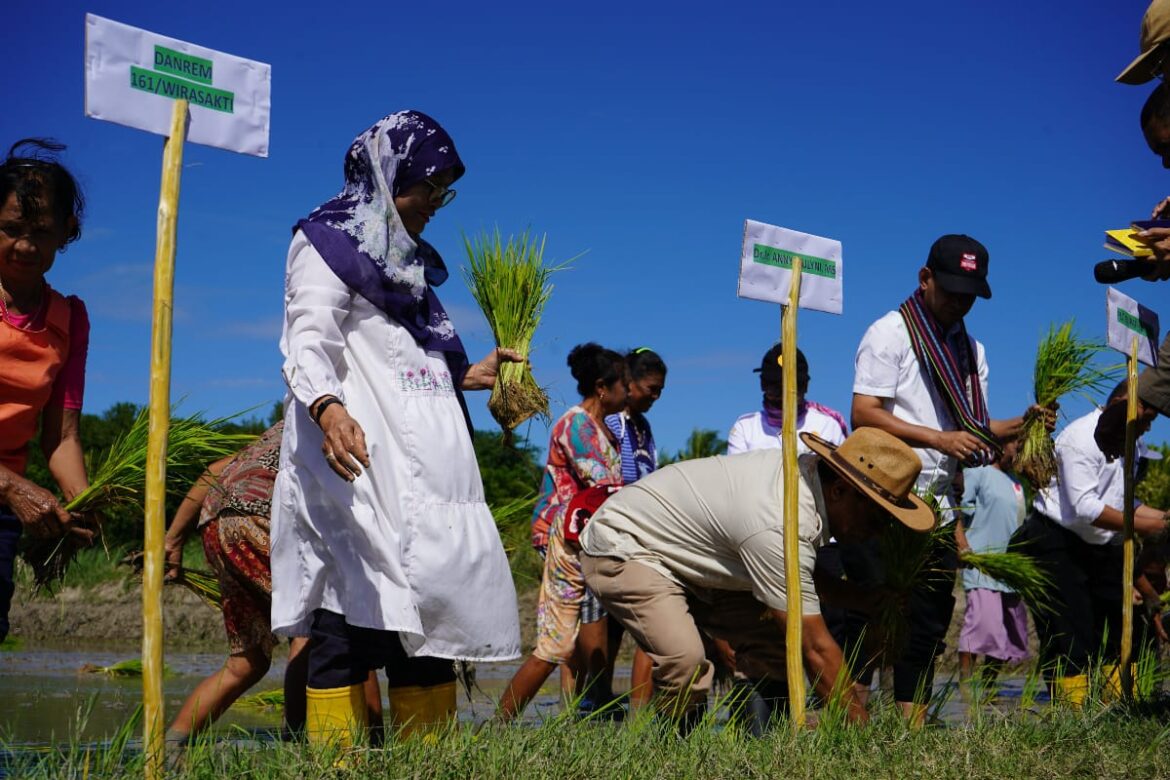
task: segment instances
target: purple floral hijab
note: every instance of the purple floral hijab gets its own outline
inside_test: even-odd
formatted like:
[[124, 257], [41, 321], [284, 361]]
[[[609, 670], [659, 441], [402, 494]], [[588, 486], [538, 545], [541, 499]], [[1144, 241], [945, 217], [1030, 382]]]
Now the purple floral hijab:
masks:
[[449, 135], [433, 118], [416, 111], [402, 111], [388, 115], [356, 138], [346, 154], [344, 190], [296, 224], [340, 280], [409, 331], [422, 349], [444, 352], [456, 388], [460, 387], [469, 364], [463, 345], [433, 289], [447, 280], [449, 273], [439, 253], [425, 240], [408, 235], [394, 206], [393, 198], [407, 188], [440, 171], [452, 169], [457, 180], [466, 170]]

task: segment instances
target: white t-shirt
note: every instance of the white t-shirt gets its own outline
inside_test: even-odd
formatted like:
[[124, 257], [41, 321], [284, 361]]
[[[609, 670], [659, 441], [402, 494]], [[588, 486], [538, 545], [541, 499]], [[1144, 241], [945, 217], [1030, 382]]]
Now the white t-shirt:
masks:
[[[781, 447], [781, 429], [773, 426], [765, 419], [762, 410], [739, 416], [728, 434], [727, 455], [735, 455], [755, 450]], [[813, 407], [808, 407], [805, 413], [797, 422], [797, 433], [810, 432], [835, 445], [841, 444], [845, 437], [839, 422], [829, 415]], [[797, 455], [810, 455], [811, 451], [798, 436], [797, 441]]]
[[[892, 311], [873, 323], [866, 332], [858, 348], [855, 360], [854, 393], [881, 398], [885, 409], [906, 422], [942, 431], [958, 430], [944, 398], [937, 391], [926, 366], [921, 366], [913, 349], [905, 323], [899, 311]], [[949, 507], [949, 492], [958, 464], [957, 460], [934, 449], [914, 448], [922, 462], [922, 469], [916, 484], [919, 493], [932, 493]], [[968, 335], [970, 346], [976, 357], [977, 373], [984, 399], [988, 399], [988, 370], [983, 345]], [[957, 324], [948, 335], [948, 339], [957, 334]]]
[[[1092, 525], [1107, 505], [1121, 512], [1124, 505], [1124, 470], [1122, 458], [1109, 462], [1094, 441], [1094, 432], [1102, 411], [1095, 410], [1071, 422], [1054, 440], [1058, 467], [1057, 474], [1047, 488], [1038, 492], [1033, 503], [1035, 509], [1076, 534], [1088, 544], [1101, 545], [1121, 540], [1120, 533]], [[1145, 456], [1146, 446], [1139, 440], [1136, 453], [1139, 458]]]
[[[783, 467], [781, 450], [769, 449], [729, 457], [721, 456], [691, 460], [667, 466], [622, 489], [602, 505], [581, 536], [582, 548], [588, 555], [639, 561], [702, 597], [702, 589], [748, 591], [770, 608], [787, 611], [782, 520]], [[825, 512], [815, 455], [800, 458], [799, 503], [801, 605], [803, 614], [821, 613], [813, 579], [817, 547], [822, 544]]]

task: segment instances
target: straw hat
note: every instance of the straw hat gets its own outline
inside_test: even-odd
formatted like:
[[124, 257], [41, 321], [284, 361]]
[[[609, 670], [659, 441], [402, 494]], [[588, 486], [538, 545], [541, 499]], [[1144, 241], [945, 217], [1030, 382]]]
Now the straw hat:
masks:
[[862, 427], [857, 429], [838, 447], [814, 434], [806, 432], [800, 434], [802, 441], [828, 465], [855, 487], [888, 512], [902, 524], [915, 531], [928, 531], [933, 529], [936, 523], [934, 512], [912, 489], [921, 470], [921, 461], [912, 448], [891, 434], [873, 427]]
[[1170, 0], [1153, 0], [1147, 10], [1142, 21], [1139, 44], [1140, 54], [1121, 74], [1116, 77], [1116, 81], [1127, 84], [1138, 85], [1148, 82], [1159, 75], [1159, 71], [1169, 63], [1164, 62], [1166, 53], [1162, 51], [1162, 45], [1170, 39]]

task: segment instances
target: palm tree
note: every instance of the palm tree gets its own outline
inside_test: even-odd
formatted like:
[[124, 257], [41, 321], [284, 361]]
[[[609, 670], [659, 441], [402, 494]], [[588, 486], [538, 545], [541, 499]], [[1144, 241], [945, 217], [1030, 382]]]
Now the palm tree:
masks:
[[727, 441], [721, 438], [717, 431], [705, 429], [694, 429], [689, 436], [683, 448], [672, 455], [663, 451], [659, 459], [661, 465], [687, 460], [725, 454], [727, 447]]

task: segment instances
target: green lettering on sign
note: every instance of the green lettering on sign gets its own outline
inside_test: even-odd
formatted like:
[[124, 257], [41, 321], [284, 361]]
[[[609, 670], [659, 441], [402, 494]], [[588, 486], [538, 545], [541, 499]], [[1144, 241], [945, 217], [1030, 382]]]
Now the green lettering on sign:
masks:
[[234, 93], [195, 83], [168, 75], [151, 71], [135, 66], [130, 66], [130, 86], [134, 89], [173, 99], [184, 99], [193, 105], [230, 114], [234, 112]]
[[213, 65], [212, 61], [174, 50], [158, 45], [154, 45], [154, 70], [188, 79], [199, 83], [208, 85], [212, 84], [212, 75]]
[[1145, 338], [1152, 339], [1154, 334], [1150, 331], [1149, 327], [1138, 318], [1129, 312], [1119, 308], [1117, 311], [1117, 319], [1120, 324]]
[[831, 279], [836, 279], [836, 263], [828, 259], [793, 253], [788, 251], [756, 243], [753, 247], [753, 261], [757, 263], [791, 270], [793, 263], [793, 258], [800, 256], [802, 272]]

